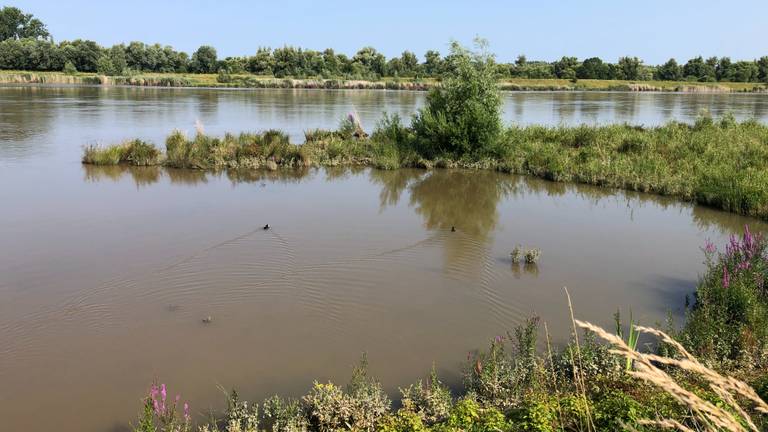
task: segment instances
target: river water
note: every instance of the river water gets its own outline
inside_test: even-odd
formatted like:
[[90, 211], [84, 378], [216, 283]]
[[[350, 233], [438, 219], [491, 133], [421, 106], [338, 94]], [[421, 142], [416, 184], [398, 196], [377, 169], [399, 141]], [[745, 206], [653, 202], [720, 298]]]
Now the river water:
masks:
[[[563, 184], [482, 171], [333, 169], [209, 173], [153, 168], [91, 167], [79, 164], [82, 145], [138, 137], [159, 143], [174, 127], [191, 132], [198, 120], [209, 133], [275, 128], [287, 130], [296, 142], [308, 128], [335, 127], [344, 114], [355, 109], [368, 129], [385, 111], [407, 117], [423, 103], [423, 94], [406, 92], [281, 90], [243, 91], [78, 87], [0, 87], [0, 416], [9, 430], [122, 431], [135, 416], [149, 384], [156, 379], [189, 400], [197, 419], [224, 403], [217, 386], [236, 387], [244, 397], [259, 399], [273, 393], [301, 396], [315, 379], [344, 383], [360, 353], [367, 351], [372, 371], [392, 394], [427, 373], [433, 362], [449, 384], [460, 384], [460, 366], [467, 353], [535, 315], [546, 321], [556, 343], [566, 341], [569, 323], [564, 285], [572, 295], [576, 316], [609, 327], [617, 307], [646, 325], [664, 321], [668, 313], [681, 322], [683, 306], [704, 267], [700, 246], [708, 239], [720, 244], [746, 224], [764, 232], [767, 225], [751, 219], [650, 195]], [[710, 95], [607, 93], [506, 93], [505, 122], [524, 124], [630, 123], [652, 125], [671, 119], [691, 121], [701, 109], [767, 120], [768, 100], [764, 95]], [[512, 265], [508, 255], [516, 244], [543, 249], [538, 266]]]

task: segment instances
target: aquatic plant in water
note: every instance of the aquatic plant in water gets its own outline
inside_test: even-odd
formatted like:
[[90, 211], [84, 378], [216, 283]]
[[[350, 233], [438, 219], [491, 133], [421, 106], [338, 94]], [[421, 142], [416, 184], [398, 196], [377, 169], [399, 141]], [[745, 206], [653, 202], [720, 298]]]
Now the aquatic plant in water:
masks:
[[516, 264], [522, 262], [524, 253], [524, 249], [519, 245], [517, 245], [510, 254], [511, 256], [512, 263]]
[[541, 256], [541, 250], [538, 248], [533, 248], [525, 251], [525, 262], [528, 264], [537, 264]]

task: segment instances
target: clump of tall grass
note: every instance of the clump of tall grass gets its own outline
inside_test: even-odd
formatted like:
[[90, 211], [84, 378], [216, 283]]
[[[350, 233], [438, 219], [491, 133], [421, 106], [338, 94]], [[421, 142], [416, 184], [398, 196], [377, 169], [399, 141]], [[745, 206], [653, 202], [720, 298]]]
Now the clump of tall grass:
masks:
[[[576, 320], [578, 326], [594, 333], [611, 344], [614, 348], [611, 352], [620, 355], [633, 362], [634, 369], [627, 372], [632, 376], [656, 387], [665, 392], [693, 414], [692, 422], [705, 431], [751, 431], [760, 432], [752, 417], [743, 406], [746, 403], [752, 405], [755, 412], [761, 414], [768, 414], [768, 406], [749, 385], [735, 378], [722, 375], [712, 369], [705, 367], [678, 342], [662, 331], [645, 327], [635, 326], [636, 331], [658, 336], [664, 343], [674, 347], [681, 358], [664, 357], [655, 354], [641, 353], [629, 346], [621, 337], [609, 333], [601, 328], [590, 323]], [[672, 376], [669, 368], [676, 368], [695, 375], [704, 380], [717, 397], [717, 402], [710, 401], [690, 390]], [[679, 430], [694, 430], [674, 419], [643, 419], [639, 423], [645, 425], [675, 425]]]
[[86, 146], [83, 153], [82, 162], [86, 164], [103, 165], [112, 165], [125, 164], [139, 166], [146, 166], [155, 165], [159, 163], [161, 159], [161, 153], [154, 145], [138, 139], [134, 139], [120, 144], [103, 147], [95, 145]]
[[676, 122], [650, 128], [620, 125], [567, 127], [513, 126], [506, 130], [497, 147], [497, 168], [505, 171], [536, 176], [555, 181], [584, 183], [668, 195], [742, 214], [768, 218], [768, 139], [768, 126], [755, 121], [736, 122], [730, 115], [718, 121], [704, 114], [692, 125]]

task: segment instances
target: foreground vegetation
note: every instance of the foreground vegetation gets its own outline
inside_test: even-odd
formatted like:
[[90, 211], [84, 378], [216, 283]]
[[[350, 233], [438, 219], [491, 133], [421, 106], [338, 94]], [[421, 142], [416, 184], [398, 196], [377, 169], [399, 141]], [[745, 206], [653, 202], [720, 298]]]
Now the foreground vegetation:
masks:
[[[241, 400], [235, 390], [229, 395], [227, 412], [198, 427], [200, 431], [246, 432], [263, 430], [277, 432], [353, 430], [386, 432], [455, 431], [606, 431], [625, 430], [654, 431], [667, 429], [687, 431], [761, 431], [768, 427], [768, 339], [765, 334], [768, 329], [768, 295], [764, 282], [768, 272], [768, 242], [760, 235], [751, 234], [747, 228], [742, 237], [734, 237], [721, 253], [709, 242], [704, 248], [708, 268], [698, 287], [694, 305], [687, 310], [687, 322], [680, 331], [661, 331], [635, 325], [630, 319], [628, 335], [617, 311], [615, 331], [610, 332], [574, 318], [570, 343], [560, 349], [551, 346], [546, 328], [535, 317], [512, 332], [494, 338], [485, 350], [471, 352], [463, 366], [464, 387], [454, 393], [441, 382], [434, 368], [427, 379], [401, 389], [399, 409], [395, 409], [379, 382], [369, 374], [365, 355], [346, 386], [315, 382], [306, 395], [298, 399], [270, 397], [260, 405]], [[193, 421], [188, 405], [167, 397], [166, 387], [152, 386], [135, 431], [191, 431]], [[638, 351], [638, 333], [654, 338], [651, 351]]]
[[[219, 59], [215, 47], [201, 46], [191, 55], [160, 44], [149, 45], [139, 42], [103, 47], [94, 41], [81, 39], [54, 43], [46, 27], [42, 22], [14, 7], [0, 8], [0, 69], [37, 71], [94, 72], [108, 76], [130, 76], [140, 73], [193, 73], [235, 75], [250, 74], [280, 78], [292, 77], [297, 79], [314, 78], [350, 80], [379, 80], [383, 77], [438, 78], [450, 71], [452, 59], [432, 50], [426, 52], [422, 62], [413, 52], [405, 51], [398, 57], [387, 58], [372, 47], [363, 47], [351, 57], [328, 49], [320, 51], [287, 46], [275, 49], [261, 48], [253, 55]], [[493, 63], [494, 72], [504, 78], [528, 79], [595, 80], [714, 82], [768, 83], [768, 55], [754, 60], [732, 61], [729, 57], [693, 58], [680, 65], [673, 58], [658, 66], [646, 65], [636, 57], [628, 56], [620, 57], [616, 63], [606, 62], [596, 56], [582, 60], [567, 56], [555, 61], [530, 61], [522, 54], [513, 63]]]

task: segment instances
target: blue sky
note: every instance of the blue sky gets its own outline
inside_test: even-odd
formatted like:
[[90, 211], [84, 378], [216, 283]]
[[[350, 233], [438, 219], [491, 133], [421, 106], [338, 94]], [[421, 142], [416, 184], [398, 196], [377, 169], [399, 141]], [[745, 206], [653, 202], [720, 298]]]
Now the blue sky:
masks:
[[487, 39], [500, 61], [511, 61], [520, 53], [531, 59], [553, 60], [567, 54], [582, 58], [596, 56], [612, 61], [623, 55], [637, 56], [652, 64], [660, 63], [671, 57], [681, 60], [696, 56], [729, 56], [734, 59], [750, 59], [768, 54], [768, 0], [721, 1], [659, 0], [632, 1], [608, 0], [473, 1], [389, 0], [374, 2], [292, 0], [288, 1], [202, 0], [144, 0], [95, 2], [91, 0], [22, 0], [7, 2], [0, 0], [0, 4], [16, 6], [43, 19], [56, 39], [89, 38], [105, 45], [136, 40], [151, 43], [157, 42], [190, 52], [203, 44], [215, 45], [221, 56], [253, 54], [259, 46], [279, 47], [285, 44], [321, 50], [327, 47], [349, 54], [366, 45], [373, 46], [389, 57], [408, 49], [420, 56], [430, 48], [446, 53], [448, 40], [455, 39], [468, 44], [476, 34]]

